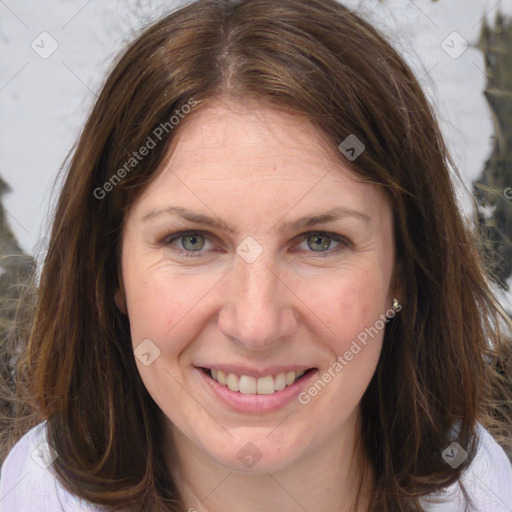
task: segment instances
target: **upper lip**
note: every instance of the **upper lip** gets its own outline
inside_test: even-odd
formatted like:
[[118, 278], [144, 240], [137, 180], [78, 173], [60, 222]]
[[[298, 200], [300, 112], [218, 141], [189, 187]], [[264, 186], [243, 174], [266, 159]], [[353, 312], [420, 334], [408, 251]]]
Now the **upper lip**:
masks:
[[307, 365], [276, 365], [267, 367], [264, 369], [252, 368], [240, 365], [220, 364], [216, 364], [212, 363], [212, 364], [197, 365], [196, 367], [210, 369], [219, 370], [227, 374], [232, 373], [240, 376], [241, 375], [251, 376], [257, 378], [273, 375], [280, 373], [287, 373], [293, 371], [297, 372], [309, 370], [314, 367]]

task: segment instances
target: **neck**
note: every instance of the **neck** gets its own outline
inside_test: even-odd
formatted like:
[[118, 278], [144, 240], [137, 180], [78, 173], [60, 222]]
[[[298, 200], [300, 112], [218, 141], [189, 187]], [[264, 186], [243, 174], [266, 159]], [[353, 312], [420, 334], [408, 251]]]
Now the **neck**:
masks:
[[[278, 510], [282, 512], [319, 512], [329, 510], [340, 512], [366, 512], [368, 508], [368, 495], [373, 483], [370, 471], [362, 478], [364, 467], [369, 468], [369, 462], [364, 455], [359, 439], [358, 416], [355, 414], [321, 446], [282, 470], [272, 473], [247, 473], [230, 469], [217, 463], [175, 428], [171, 428], [173, 441], [179, 462], [170, 465], [172, 474], [180, 489], [187, 510], [201, 512], [253, 512], [257, 510]], [[361, 485], [357, 507], [355, 503]]]

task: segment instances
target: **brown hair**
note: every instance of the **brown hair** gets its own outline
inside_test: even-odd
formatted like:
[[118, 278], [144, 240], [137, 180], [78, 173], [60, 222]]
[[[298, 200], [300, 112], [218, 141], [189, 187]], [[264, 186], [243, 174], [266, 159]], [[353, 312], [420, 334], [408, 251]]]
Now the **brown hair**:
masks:
[[[510, 442], [511, 434], [499, 400], [506, 400], [507, 341], [500, 332], [506, 319], [489, 290], [469, 227], [465, 225], [457, 208], [449, 170], [453, 166], [430, 108], [412, 71], [373, 27], [334, 0], [198, 0], [151, 25], [124, 51], [109, 74], [76, 146], [58, 202], [25, 357], [19, 361], [18, 382], [26, 382], [48, 427], [49, 441], [60, 455], [53, 465], [61, 481], [72, 492], [94, 503], [136, 510], [187, 510], [162, 458], [162, 414], [145, 389], [135, 365], [127, 318], [116, 309], [113, 296], [118, 284], [118, 254], [122, 222], [130, 206], [159, 169], [176, 134], [198, 110], [219, 99], [238, 100], [263, 99], [277, 108], [307, 116], [335, 149], [349, 134], [355, 134], [367, 148], [352, 164], [353, 170], [388, 191], [394, 214], [397, 276], [401, 284], [402, 311], [387, 327], [379, 366], [362, 400], [362, 441], [376, 475], [370, 511], [422, 511], [419, 498], [457, 481], [476, 453], [476, 421]], [[457, 441], [470, 454], [466, 462], [454, 470], [440, 456], [453, 439], [454, 427]], [[126, 168], [127, 161], [163, 124], [167, 127], [161, 141], [140, 161]], [[192, 112], [171, 128], [164, 124], [187, 105], [195, 105]]]

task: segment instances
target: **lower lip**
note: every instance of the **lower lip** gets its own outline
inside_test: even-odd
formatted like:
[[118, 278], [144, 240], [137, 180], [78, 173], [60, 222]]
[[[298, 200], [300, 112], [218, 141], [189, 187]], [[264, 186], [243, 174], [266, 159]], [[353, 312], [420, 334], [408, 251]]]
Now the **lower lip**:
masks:
[[275, 411], [291, 403], [307, 386], [309, 382], [314, 376], [318, 374], [318, 370], [309, 370], [304, 376], [282, 390], [267, 395], [263, 394], [246, 394], [232, 391], [228, 388], [220, 384], [205, 373], [202, 369], [196, 368], [195, 371], [198, 372], [204, 382], [218, 399], [230, 408], [240, 412], [257, 414]]

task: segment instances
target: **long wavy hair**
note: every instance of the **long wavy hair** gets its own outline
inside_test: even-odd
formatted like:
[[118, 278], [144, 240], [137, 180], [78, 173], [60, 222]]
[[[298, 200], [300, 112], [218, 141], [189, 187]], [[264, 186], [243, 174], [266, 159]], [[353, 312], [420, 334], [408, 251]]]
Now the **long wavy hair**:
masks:
[[[187, 508], [167, 468], [163, 448], [163, 414], [144, 388], [135, 363], [128, 320], [113, 303], [120, 271], [118, 258], [122, 222], [130, 207], [158, 171], [177, 133], [200, 109], [220, 99], [264, 100], [277, 109], [306, 116], [335, 148], [353, 133], [367, 148], [351, 165], [355, 172], [384, 188], [392, 204], [396, 245], [396, 272], [401, 285], [402, 312], [387, 326], [380, 361], [361, 403], [362, 424], [360, 436], [375, 478], [370, 507], [371, 512], [423, 511], [419, 498], [456, 482], [473, 459], [477, 446], [476, 425], [480, 421], [510, 453], [510, 410], [504, 405], [510, 396], [510, 323], [491, 293], [471, 226], [463, 220], [456, 203], [451, 160], [432, 111], [412, 71], [379, 32], [353, 12], [333, 0], [197, 0], [147, 26], [115, 61], [77, 142], [64, 165], [65, 175], [53, 218], [49, 247], [38, 287], [35, 308], [23, 330], [27, 337], [16, 374], [18, 400], [31, 400], [38, 421], [47, 420], [48, 439], [59, 455], [53, 466], [61, 483], [70, 491], [91, 502], [110, 506], [112, 510], [183, 511]], [[467, 460], [455, 470], [444, 462], [441, 453], [455, 439], [470, 454]], [[145, 157], [126, 166], [135, 151], [147, 144], [149, 135], [157, 143]], [[179, 123], [168, 123], [172, 116], [180, 117]], [[188, 114], [184, 105], [195, 105]]]

